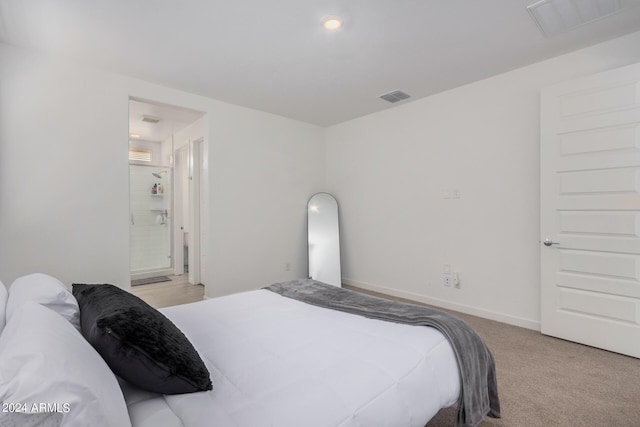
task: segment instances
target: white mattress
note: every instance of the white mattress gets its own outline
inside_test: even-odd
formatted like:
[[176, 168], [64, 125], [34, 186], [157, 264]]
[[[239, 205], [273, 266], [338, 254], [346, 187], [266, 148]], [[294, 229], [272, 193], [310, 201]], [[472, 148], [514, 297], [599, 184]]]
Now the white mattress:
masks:
[[308, 305], [265, 290], [258, 290], [170, 308], [162, 310], [192, 342], [212, 374], [213, 391], [171, 396], [154, 395], [124, 387], [133, 427], [197, 427], [201, 426], [280, 427], [346, 427], [365, 426], [386, 427], [422, 426], [442, 408], [453, 405], [457, 400], [460, 382], [457, 364], [451, 346], [443, 335], [433, 328], [403, 325], [380, 321]]

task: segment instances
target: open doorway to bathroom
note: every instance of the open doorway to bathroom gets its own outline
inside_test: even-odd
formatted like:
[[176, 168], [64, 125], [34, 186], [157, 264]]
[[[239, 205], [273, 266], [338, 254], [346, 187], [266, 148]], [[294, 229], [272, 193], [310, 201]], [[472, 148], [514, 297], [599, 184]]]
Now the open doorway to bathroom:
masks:
[[174, 282], [197, 284], [202, 283], [200, 234], [202, 209], [202, 167], [204, 144], [204, 113], [134, 98], [129, 99], [130, 225], [130, 258], [131, 278], [133, 286], [166, 282], [168, 287]]

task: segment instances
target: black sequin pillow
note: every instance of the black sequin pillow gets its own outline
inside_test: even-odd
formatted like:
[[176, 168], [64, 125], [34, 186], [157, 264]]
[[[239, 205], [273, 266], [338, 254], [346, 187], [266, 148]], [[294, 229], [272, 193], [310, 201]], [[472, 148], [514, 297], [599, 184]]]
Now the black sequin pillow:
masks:
[[177, 394], [211, 390], [212, 386], [209, 372], [194, 347], [182, 332], [165, 316], [139, 298], [113, 285], [73, 284], [73, 294], [77, 300], [80, 308], [80, 321], [82, 334], [104, 359], [114, 373], [137, 387], [153, 392], [164, 394]]

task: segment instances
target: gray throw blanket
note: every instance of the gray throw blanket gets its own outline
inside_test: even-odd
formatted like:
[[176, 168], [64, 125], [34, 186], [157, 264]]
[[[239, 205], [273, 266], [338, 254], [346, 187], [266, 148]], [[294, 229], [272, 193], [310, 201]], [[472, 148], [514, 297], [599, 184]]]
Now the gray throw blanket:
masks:
[[312, 280], [304, 279], [274, 284], [264, 288], [275, 293], [313, 305], [345, 312], [375, 319], [410, 325], [434, 327], [444, 334], [451, 344], [457, 359], [461, 378], [461, 386], [456, 423], [457, 427], [477, 426], [485, 415], [495, 418], [500, 418], [500, 410], [494, 360], [491, 353], [477, 333], [462, 320], [452, 315], [426, 307], [383, 299], [355, 292]]

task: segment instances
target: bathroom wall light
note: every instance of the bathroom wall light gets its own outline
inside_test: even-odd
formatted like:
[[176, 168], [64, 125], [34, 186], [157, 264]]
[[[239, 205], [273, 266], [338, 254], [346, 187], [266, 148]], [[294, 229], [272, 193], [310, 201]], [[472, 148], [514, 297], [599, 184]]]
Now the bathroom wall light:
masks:
[[323, 26], [326, 30], [331, 31], [335, 31], [341, 28], [342, 26], [342, 22], [340, 18], [334, 17], [323, 18]]

